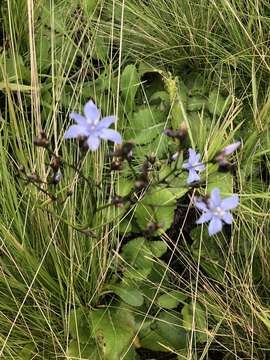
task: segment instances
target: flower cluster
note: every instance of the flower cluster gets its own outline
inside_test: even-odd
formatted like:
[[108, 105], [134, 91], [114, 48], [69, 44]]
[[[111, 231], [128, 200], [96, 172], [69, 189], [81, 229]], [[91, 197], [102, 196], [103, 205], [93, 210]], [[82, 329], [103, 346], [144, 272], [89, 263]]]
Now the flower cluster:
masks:
[[[199, 224], [210, 221], [208, 229], [209, 236], [211, 236], [222, 230], [223, 223], [230, 224], [232, 223], [232, 215], [227, 211], [234, 208], [238, 205], [239, 199], [238, 195], [234, 195], [223, 200], [220, 197], [220, 190], [216, 188], [212, 190], [210, 198], [206, 201], [196, 198], [194, 203], [197, 208], [204, 212], [200, 218], [196, 223]], [[201, 155], [191, 148], [189, 150], [189, 159], [182, 165], [182, 169], [187, 170], [189, 173], [187, 180], [186, 179], [187, 184], [191, 184], [200, 181], [200, 177], [199, 173], [205, 169], [205, 165], [200, 162]], [[226, 156], [232, 154], [241, 144], [239, 141], [229, 145], [215, 155], [214, 160], [217, 163], [221, 166], [227, 163]]]
[[[121, 136], [117, 131], [108, 128], [117, 121], [115, 116], [109, 116], [105, 117], [100, 120], [101, 115], [99, 110], [91, 99], [84, 105], [84, 116], [74, 112], [70, 113], [70, 117], [78, 124], [71, 125], [64, 135], [64, 139], [74, 138], [78, 138], [83, 141], [83, 146], [93, 151], [97, 150], [102, 139], [109, 140], [117, 144], [122, 142]], [[235, 208], [239, 204], [239, 199], [238, 195], [233, 195], [225, 199], [221, 200], [219, 188], [212, 189], [210, 199], [195, 198], [194, 205], [203, 212], [196, 224], [202, 224], [209, 221], [208, 233], [211, 236], [222, 230], [223, 223], [232, 224], [232, 216], [228, 211]], [[196, 152], [193, 148], [188, 149], [189, 156], [186, 162], [182, 164], [182, 169], [188, 171], [187, 184], [193, 184], [200, 181], [200, 173], [205, 170], [205, 164], [201, 162], [201, 154]], [[228, 163], [226, 157], [232, 153], [240, 146], [239, 140], [238, 142], [228, 145], [216, 154], [212, 162], [219, 164], [220, 169], [226, 167]], [[113, 154], [118, 156], [117, 163], [112, 164], [112, 169], [121, 169], [121, 160], [126, 159], [131, 162], [132, 147], [128, 146], [128, 157], [121, 154], [125, 148], [124, 144], [120, 153], [116, 152]], [[170, 129], [167, 129], [167, 135], [175, 138], [182, 139], [181, 134]], [[47, 146], [47, 142], [44, 136], [39, 140], [40, 146]], [[179, 151], [171, 158], [175, 161], [178, 157]]]

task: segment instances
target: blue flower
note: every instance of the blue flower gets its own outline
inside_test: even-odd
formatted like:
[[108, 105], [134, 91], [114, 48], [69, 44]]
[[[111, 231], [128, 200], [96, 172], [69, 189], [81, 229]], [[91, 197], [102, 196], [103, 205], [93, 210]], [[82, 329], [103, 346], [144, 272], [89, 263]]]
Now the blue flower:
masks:
[[233, 209], [238, 206], [239, 200], [238, 195], [233, 195], [225, 199], [221, 200], [220, 195], [220, 191], [218, 188], [214, 188], [211, 193], [210, 198], [205, 202], [201, 199], [195, 199], [194, 205], [200, 210], [204, 212], [201, 216], [195, 223], [200, 224], [210, 221], [209, 225], [208, 230], [209, 235], [211, 236], [217, 233], [222, 230], [223, 222], [228, 224], [232, 224], [233, 219], [232, 215], [227, 210]]
[[229, 155], [235, 151], [241, 144], [241, 142], [239, 141], [236, 142], [227, 146], [220, 151], [225, 155]]
[[189, 157], [188, 162], [184, 163], [182, 166], [182, 168], [187, 170], [189, 171], [189, 175], [187, 181], [188, 184], [195, 182], [200, 180], [200, 177], [198, 173], [196, 173], [202, 171], [205, 169], [205, 165], [199, 162], [200, 158], [201, 160], [201, 155], [194, 150], [190, 148], [188, 151], [189, 151]]
[[100, 144], [100, 140], [104, 139], [112, 141], [117, 144], [121, 144], [121, 135], [116, 131], [112, 129], [108, 129], [111, 124], [115, 123], [117, 117], [113, 116], [109, 116], [105, 117], [100, 120], [100, 111], [97, 107], [91, 99], [85, 104], [84, 109], [84, 116], [73, 112], [69, 116], [78, 124], [74, 125], [71, 125], [69, 129], [65, 132], [64, 137], [65, 139], [81, 137], [87, 137], [86, 142], [90, 149], [94, 151], [97, 150]]

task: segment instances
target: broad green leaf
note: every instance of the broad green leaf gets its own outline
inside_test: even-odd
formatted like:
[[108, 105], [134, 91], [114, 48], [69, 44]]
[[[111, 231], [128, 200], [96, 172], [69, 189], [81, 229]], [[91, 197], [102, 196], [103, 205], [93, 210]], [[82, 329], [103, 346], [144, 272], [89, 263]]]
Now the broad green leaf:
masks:
[[186, 331], [184, 330], [181, 315], [176, 312], [172, 311], [169, 312], [165, 311], [161, 311], [157, 319], [157, 331], [162, 337], [167, 345], [172, 348], [176, 350], [185, 348], [186, 344]]
[[158, 91], [156, 92], [150, 97], [149, 102], [152, 103], [156, 101], [157, 100], [161, 101], [167, 104], [171, 103], [170, 102], [170, 99], [168, 93], [165, 91]]
[[164, 352], [168, 351], [165, 347], [161, 345], [162, 343], [163, 345], [164, 341], [161, 335], [160, 335], [155, 331], [151, 330], [150, 327], [146, 330], [142, 329], [139, 335], [140, 343], [140, 344], [142, 347], [153, 351], [164, 351]]
[[151, 260], [153, 255], [151, 251], [145, 244], [146, 240], [143, 238], [137, 238], [130, 241], [125, 245], [124, 245], [122, 250], [121, 255], [128, 265], [124, 264], [126, 266], [125, 277], [136, 279], [143, 278], [150, 274], [153, 264]]
[[119, 360], [121, 357], [127, 350], [135, 333], [134, 324], [130, 322], [130, 316], [122, 316], [119, 312], [107, 309], [101, 309], [97, 310], [93, 310], [90, 315], [92, 322], [93, 332], [93, 336], [101, 349], [103, 354], [102, 359], [105, 360]]
[[139, 110], [133, 114], [130, 120], [130, 129], [125, 132], [125, 140], [134, 140], [136, 144], [141, 145], [148, 144], [161, 135], [164, 127], [165, 115], [164, 113], [152, 107], [147, 107], [149, 108], [144, 108]]
[[136, 66], [132, 64], [126, 66], [122, 73], [120, 83], [120, 87], [124, 104], [127, 110], [127, 112], [131, 111], [134, 107], [134, 102], [136, 94], [140, 84], [140, 79]]
[[[203, 342], [207, 340], [207, 334], [206, 336], [207, 326], [207, 322], [205, 313], [199, 303], [196, 303], [195, 309], [195, 313], [193, 314], [194, 310], [193, 305], [190, 303], [185, 305], [182, 309], [181, 313], [183, 317], [183, 324], [184, 328], [188, 331], [192, 330], [193, 326], [196, 332], [196, 338], [198, 342]], [[194, 321], [194, 326], [193, 324]]]
[[123, 197], [128, 195], [134, 186], [134, 181], [131, 181], [130, 179], [123, 177], [121, 178], [120, 178], [116, 187], [115, 186], [115, 190], [117, 194], [118, 195]]
[[151, 241], [147, 240], [145, 244], [151, 251], [153, 255], [157, 257], [161, 257], [162, 255], [166, 253], [167, 249], [167, 244], [163, 241]]
[[233, 190], [233, 177], [231, 173], [229, 172], [216, 172], [212, 174], [208, 177], [207, 192], [210, 196], [211, 191], [215, 188], [219, 188], [221, 192], [221, 196], [228, 196], [232, 194]]
[[68, 347], [67, 354], [67, 359], [70, 360], [75, 360], [79, 359], [84, 360], [102, 360], [102, 359], [99, 354], [100, 352], [97, 346], [94, 342], [90, 342], [86, 344], [78, 344], [78, 340], [71, 340]]
[[[145, 159], [145, 155], [148, 154], [154, 153], [158, 159], [162, 159], [167, 158], [168, 150], [168, 140], [164, 134], [162, 134], [158, 133], [156, 137], [151, 140], [151, 142], [145, 145], [140, 146], [136, 146], [136, 147], [134, 151], [134, 155], [138, 158]], [[147, 135], [146, 133], [142, 135], [144, 138], [149, 136], [149, 132]], [[163, 130], [163, 125], [158, 127], [161, 129], [162, 128]], [[139, 140], [141, 139], [140, 137]]]
[[185, 348], [186, 344], [186, 333], [182, 326], [182, 322], [180, 314], [169, 312], [162, 311], [157, 318], [153, 321], [146, 321], [139, 334], [140, 342], [143, 347], [156, 351], [162, 351], [166, 352], [169, 351], [168, 348], [176, 351]]
[[[93, 56], [94, 58], [102, 60], [104, 62], [105, 62], [108, 55], [109, 50], [109, 46], [105, 41], [105, 40], [101, 35], [97, 34], [96, 38], [95, 36], [94, 47]], [[104, 80], [104, 86], [106, 86], [106, 84], [108, 89], [109, 86], [113, 86], [112, 79], [108, 79], [110, 78], [108, 76], [107, 79], [103, 79], [108, 81], [105, 82]], [[92, 8], [94, 9], [89, 11], [92, 11], [96, 8]]]
[[136, 219], [138, 224], [142, 229], [146, 229], [148, 224], [151, 223], [156, 222], [160, 224], [164, 230], [167, 230], [171, 225], [173, 221], [174, 213], [176, 206], [176, 201], [174, 196], [169, 190], [161, 188], [157, 188], [150, 194], [146, 194], [142, 201], [138, 205], [135, 214]]
[[176, 308], [179, 304], [184, 302], [187, 297], [188, 296], [178, 291], [171, 291], [171, 292], [163, 294], [164, 295], [159, 296], [158, 301], [159, 306], [166, 309], [172, 309]]
[[195, 111], [199, 111], [203, 108], [204, 108], [207, 102], [207, 101], [204, 97], [200, 96], [193, 96], [189, 98], [188, 99], [187, 106], [187, 110], [192, 112]]
[[78, 341], [82, 344], [84, 343], [88, 343], [89, 340], [91, 336], [91, 323], [88, 318], [89, 314], [89, 310], [82, 308], [84, 307], [73, 309], [70, 315], [69, 331], [73, 339], [77, 339], [76, 342]]
[[128, 286], [124, 284], [119, 284], [117, 285], [109, 285], [108, 288], [110, 289], [123, 300], [123, 301], [132, 306], [137, 307], [142, 305], [144, 301], [144, 299], [141, 293], [136, 289]]
[[209, 93], [208, 104], [208, 109], [211, 114], [215, 114], [218, 116], [219, 116], [226, 112], [231, 102], [231, 97], [224, 98], [220, 93], [218, 90], [214, 90]]

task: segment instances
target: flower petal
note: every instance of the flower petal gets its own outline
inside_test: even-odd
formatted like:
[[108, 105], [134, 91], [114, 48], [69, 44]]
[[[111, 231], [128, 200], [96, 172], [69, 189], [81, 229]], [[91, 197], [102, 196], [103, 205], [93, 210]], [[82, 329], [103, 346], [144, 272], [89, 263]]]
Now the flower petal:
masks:
[[221, 201], [221, 207], [223, 210], [227, 210], [235, 208], [239, 203], [239, 196], [237, 195], [233, 195]]
[[199, 181], [200, 179], [200, 177], [194, 169], [195, 168], [191, 168], [189, 171], [189, 175], [187, 179], [187, 183], [190, 184], [196, 181]]
[[100, 116], [100, 111], [92, 100], [91, 100], [87, 102], [84, 107], [84, 113], [87, 120], [92, 120], [90, 121], [97, 122], [99, 120]]
[[222, 151], [222, 152], [224, 155], [228, 155], [234, 152], [241, 144], [241, 142], [240, 141], [236, 141], [238, 142], [229, 145], [225, 147]]
[[216, 207], [220, 206], [221, 201], [220, 194], [220, 189], [216, 188], [214, 188], [211, 192], [211, 196], [209, 201], [211, 209], [213, 206], [213, 208]]
[[74, 138], [81, 136], [87, 136], [89, 135], [85, 127], [78, 125], [71, 125], [68, 130], [64, 133], [64, 137], [65, 139]]
[[116, 131], [111, 129], [102, 129], [99, 134], [99, 136], [103, 139], [109, 140], [112, 141], [117, 144], [120, 144], [122, 141], [121, 135]]
[[217, 233], [222, 230], [222, 222], [218, 217], [214, 216], [210, 222], [208, 229], [208, 232], [210, 236], [211, 236]]
[[188, 163], [183, 163], [182, 168], [185, 169], [190, 169], [191, 167], [192, 166]]
[[73, 112], [72, 111], [69, 115], [71, 119], [75, 120], [77, 123], [78, 124], [84, 126], [86, 125], [86, 118], [83, 116], [77, 113]]
[[222, 220], [228, 224], [232, 224], [233, 219], [232, 215], [228, 212], [227, 212], [222, 216]]
[[209, 210], [208, 212], [206, 212], [203, 214], [201, 216], [196, 222], [196, 224], [201, 224], [208, 221], [212, 219], [213, 215]]
[[194, 167], [197, 171], [201, 171], [205, 170], [205, 165], [201, 163], [199, 163]]
[[196, 151], [194, 149], [190, 148], [188, 149], [189, 155], [188, 163], [189, 162], [191, 164], [193, 164], [197, 162], [196, 160], [197, 156], [196, 155]]
[[201, 158], [200, 152], [199, 154], [198, 152], [195, 156], [195, 161], [193, 162], [198, 163], [199, 163], [199, 162]]
[[100, 140], [99, 137], [95, 136], [96, 135], [92, 135], [88, 137], [87, 142], [88, 145], [91, 150], [93, 151], [97, 150], [100, 144]]
[[105, 129], [109, 127], [112, 124], [116, 122], [116, 116], [109, 116], [102, 118], [102, 120], [98, 123], [97, 128], [97, 130], [101, 130], [105, 128]]
[[195, 198], [194, 200], [194, 204], [199, 210], [207, 212], [210, 209], [208, 209], [206, 204], [203, 200], [199, 198]]

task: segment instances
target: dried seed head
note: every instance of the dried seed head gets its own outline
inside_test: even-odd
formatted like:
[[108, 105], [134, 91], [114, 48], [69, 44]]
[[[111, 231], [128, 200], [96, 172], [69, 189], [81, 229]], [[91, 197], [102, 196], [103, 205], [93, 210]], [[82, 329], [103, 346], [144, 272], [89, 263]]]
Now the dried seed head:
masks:
[[139, 190], [141, 190], [147, 187], [148, 186], [148, 182], [147, 179], [146, 179], [142, 177], [140, 178], [138, 178], [135, 182], [135, 187]]
[[117, 159], [113, 159], [115, 160], [112, 160], [111, 165], [111, 170], [118, 171], [116, 170], [121, 170], [122, 168], [122, 164], [121, 160]]
[[51, 162], [50, 165], [50, 166], [54, 172], [57, 172], [62, 165], [63, 162], [62, 161], [60, 157], [54, 157]]
[[32, 182], [38, 183], [42, 183], [42, 181], [40, 177], [36, 173], [32, 172], [33, 173], [30, 173], [26, 175], [28, 180]]
[[118, 157], [123, 160], [131, 161], [133, 154], [133, 150], [134, 144], [130, 142], [125, 142], [110, 155]]
[[147, 159], [151, 165], [155, 164], [156, 160], [156, 155], [154, 153], [150, 154], [148, 157], [147, 155]]
[[119, 196], [118, 197], [117, 195], [113, 197], [112, 200], [112, 205], [113, 203], [116, 207], [123, 208], [125, 203], [125, 199], [123, 197]]
[[23, 165], [19, 165], [17, 169], [19, 172], [23, 172], [24, 174], [25, 170], [25, 167]]
[[44, 130], [41, 130], [38, 137], [34, 139], [34, 145], [39, 147], [43, 147], [46, 148], [48, 146], [49, 142], [49, 141]]
[[145, 231], [147, 234], [151, 234], [162, 227], [161, 226], [159, 223], [152, 223], [148, 224], [148, 225]]

